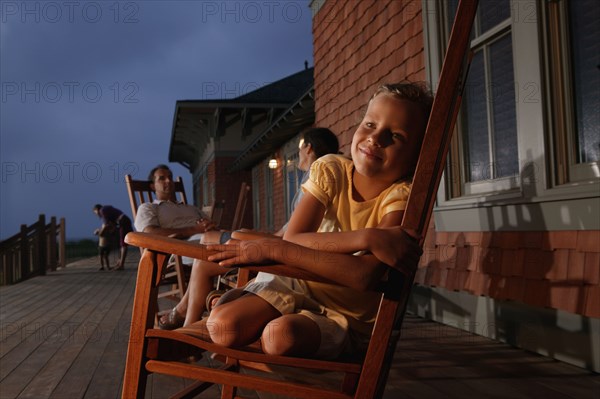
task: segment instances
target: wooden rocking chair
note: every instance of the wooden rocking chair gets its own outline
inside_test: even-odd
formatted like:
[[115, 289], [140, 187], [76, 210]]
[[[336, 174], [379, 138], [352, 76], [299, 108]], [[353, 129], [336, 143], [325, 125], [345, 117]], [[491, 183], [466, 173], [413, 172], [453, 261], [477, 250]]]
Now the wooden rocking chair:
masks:
[[246, 182], [242, 182], [241, 185], [235, 212], [234, 217], [232, 223], [231, 230], [234, 231], [239, 229], [242, 227], [243, 219], [245, 214], [246, 206], [250, 189], [250, 186]]
[[[231, 227], [230, 230], [233, 231], [240, 229], [244, 218], [250, 187], [246, 182], [242, 182], [241, 185]], [[219, 226], [224, 212], [225, 200], [222, 200], [211, 205], [203, 206], [202, 211], [218, 226]], [[221, 226], [219, 227], [227, 229], [226, 227]]]
[[202, 212], [207, 215], [210, 220], [214, 222], [217, 227], [219, 226], [221, 221], [225, 206], [225, 199], [220, 201], [216, 202], [212, 205], [204, 206], [202, 208]]
[[[182, 256], [176, 255], [173, 262], [168, 268], [163, 277], [162, 285], [168, 285], [171, 287], [166, 291], [162, 291], [157, 294], [157, 299], [164, 298], [179, 301], [184, 294], [187, 286], [187, 281], [185, 267], [182, 261]], [[147, 180], [134, 180], [131, 175], [127, 174], [125, 180], [130, 202], [133, 218], [135, 220], [139, 206], [144, 203], [151, 202], [155, 199], [155, 194], [151, 188], [151, 182]], [[175, 182], [175, 190], [176, 200], [187, 205], [187, 199], [182, 178], [178, 177]], [[139, 248], [143, 251], [143, 247]]]
[[[365, 358], [352, 361], [326, 361], [293, 357], [271, 356], [255, 350], [239, 350], [221, 347], [210, 342], [205, 331], [185, 329], [172, 331], [156, 330], [152, 328], [153, 301], [149, 298], [155, 295], [157, 281], [170, 253], [205, 259], [209, 254], [205, 247], [187, 244], [171, 239], [139, 233], [132, 233], [127, 236], [128, 243], [146, 248], [139, 266], [124, 382], [122, 394], [124, 398], [144, 397], [147, 373], [159, 373], [193, 379], [200, 381], [173, 397], [192, 397], [213, 384], [222, 384], [222, 398], [238, 397], [237, 388], [243, 388], [302, 398], [355, 398], [359, 399], [381, 397], [399, 334], [405, 306], [412, 286], [414, 274], [406, 275], [395, 269], [390, 269], [388, 281], [381, 285], [382, 298]], [[477, 6], [477, 0], [461, 0], [458, 9], [432, 110], [402, 225], [424, 235], [428, 225], [437, 189], [441, 176], [459, 104], [466, 66], [465, 62], [471, 29]], [[272, 379], [266, 374], [257, 375], [240, 373], [240, 369], [246, 368], [268, 372], [272, 365], [339, 372], [344, 375], [338, 389], [320, 388], [310, 384]], [[216, 358], [223, 360], [222, 368], [213, 368], [177, 361], [173, 353], [180, 347], [194, 347], [214, 354]], [[263, 267], [248, 267], [248, 269], [310, 280], [323, 281], [321, 277], [284, 265]]]

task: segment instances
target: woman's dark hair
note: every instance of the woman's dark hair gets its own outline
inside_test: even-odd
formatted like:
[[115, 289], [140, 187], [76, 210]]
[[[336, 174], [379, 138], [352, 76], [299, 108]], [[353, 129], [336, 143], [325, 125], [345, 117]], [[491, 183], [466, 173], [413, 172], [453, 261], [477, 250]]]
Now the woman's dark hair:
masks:
[[310, 128], [303, 132], [301, 137], [304, 139], [304, 145], [310, 144], [317, 158], [321, 157], [328, 154], [337, 154], [339, 151], [339, 143], [337, 137], [330, 129], [317, 127], [318, 128]]
[[151, 170], [148, 176], [148, 180], [151, 182], [154, 182], [154, 173], [158, 170], [166, 170], [172, 173], [171, 169], [166, 165], [164, 164], [159, 164]]

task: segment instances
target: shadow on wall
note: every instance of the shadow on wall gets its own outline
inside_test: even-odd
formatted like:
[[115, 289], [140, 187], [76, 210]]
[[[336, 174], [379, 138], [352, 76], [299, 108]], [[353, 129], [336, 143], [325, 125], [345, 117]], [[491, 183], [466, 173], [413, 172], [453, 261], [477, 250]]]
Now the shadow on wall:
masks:
[[[570, 259], [568, 250], [555, 251], [548, 241], [548, 235], [542, 234], [547, 228], [540, 204], [532, 201], [538, 194], [536, 185], [542, 160], [527, 162], [521, 171], [520, 179], [523, 198], [528, 202], [526, 215], [520, 207], [514, 207], [516, 213], [508, 215], [508, 207], [501, 207], [501, 221], [499, 225], [492, 225], [498, 218], [498, 214], [492, 215], [492, 208], [487, 208], [492, 244], [487, 250], [480, 264], [483, 272], [489, 280], [488, 295], [496, 301], [487, 301], [487, 320], [493, 320], [493, 325], [488, 326], [493, 337], [501, 341], [557, 359], [573, 362], [587, 368], [593, 368], [593, 336], [589, 318], [577, 315], [583, 314], [586, 300], [582, 279], [569, 279], [568, 267], [583, 266], [583, 258]], [[573, 310], [576, 314], [555, 310], [565, 307]], [[586, 210], [580, 210], [579, 217], [583, 217]], [[574, 215], [565, 209], [568, 218]], [[516, 225], [520, 232], [514, 232]]]
[[[587, 298], [587, 266], [584, 259], [584, 252], [580, 252], [575, 244], [577, 237], [572, 233], [561, 234], [559, 239], [547, 232], [547, 221], [539, 203], [534, 202], [538, 194], [536, 186], [541, 163], [532, 161], [523, 167], [520, 175], [523, 207], [516, 205], [480, 207], [483, 223], [487, 223], [485, 231], [465, 232], [431, 232], [426, 237], [423, 256], [416, 277], [408, 309], [417, 315], [447, 324], [469, 332], [499, 340], [538, 353], [596, 371], [600, 371], [600, 320], [581, 316], [590, 304]], [[590, 218], [590, 208], [569, 206], [559, 215], [566, 229], [573, 230], [573, 218]], [[556, 243], [566, 239], [571, 243]]]
[[[469, 267], [472, 263], [472, 251], [465, 247], [459, 248], [462, 242], [464, 244], [465, 238], [463, 233], [456, 233], [453, 246], [440, 246], [426, 242], [432, 240], [431, 234], [427, 236], [421, 263], [427, 266], [420, 271], [426, 272], [427, 276], [426, 280], [434, 287], [445, 287], [449, 290], [465, 288]], [[460, 326], [458, 322], [451, 323], [457, 327], [479, 334], [478, 330], [474, 332], [468, 325], [472, 315], [472, 310], [453, 299], [448, 298], [426, 287], [413, 285], [410, 302], [413, 311], [420, 316], [434, 320], [444, 320], [445, 315], [452, 314], [465, 321]]]

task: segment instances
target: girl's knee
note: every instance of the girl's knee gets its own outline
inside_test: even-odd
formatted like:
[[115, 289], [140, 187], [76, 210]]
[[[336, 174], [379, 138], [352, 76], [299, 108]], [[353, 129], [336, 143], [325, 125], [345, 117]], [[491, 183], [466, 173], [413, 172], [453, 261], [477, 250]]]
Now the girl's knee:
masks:
[[286, 324], [285, 320], [281, 321], [276, 319], [267, 324], [267, 325], [263, 331], [261, 338], [262, 348], [265, 353], [272, 355], [286, 355], [290, 351], [292, 338], [289, 333], [287, 327], [283, 325]]
[[294, 316], [284, 316], [269, 322], [263, 331], [262, 338], [262, 346], [265, 353], [273, 355], [290, 355], [294, 356], [301, 355], [309, 355], [316, 352], [320, 343], [320, 332], [317, 326], [309, 320], [297, 319], [302, 316], [292, 315]]
[[252, 295], [243, 295], [242, 297], [232, 301], [215, 307], [212, 311], [207, 321], [207, 327], [212, 340], [217, 344], [230, 347], [243, 346], [251, 343], [259, 338], [264, 328], [268, 323], [281, 315], [275, 308], [258, 296]]
[[236, 322], [229, 312], [221, 306], [222, 307], [215, 307], [211, 312], [207, 320], [207, 328], [212, 341], [217, 344], [228, 347], [234, 346], [237, 340], [235, 325], [237, 324]]

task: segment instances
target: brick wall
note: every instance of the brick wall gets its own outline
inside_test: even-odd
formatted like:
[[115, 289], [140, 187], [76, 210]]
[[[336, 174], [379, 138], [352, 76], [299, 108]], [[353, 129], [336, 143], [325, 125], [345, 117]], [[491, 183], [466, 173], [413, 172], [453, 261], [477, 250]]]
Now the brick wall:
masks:
[[342, 150], [346, 153], [356, 126], [360, 121], [367, 101], [378, 85], [388, 82], [395, 82], [407, 79], [417, 81], [425, 79], [421, 14], [421, 1], [359, 0], [342, 1], [328, 0], [316, 15], [313, 22], [313, 30], [315, 69], [316, 125], [329, 127], [339, 135]]
[[[278, 151], [272, 155], [279, 160], [279, 165], [276, 169], [270, 170], [271, 172], [273, 195], [273, 202], [274, 206], [272, 211], [273, 217], [273, 231], [268, 231], [266, 224], [266, 188], [265, 184], [266, 164], [262, 163], [254, 167], [258, 170], [258, 176], [259, 182], [261, 207], [260, 212], [260, 231], [276, 232], [288, 221], [286, 216], [284, 168], [283, 161], [284, 157], [282, 151]], [[264, 161], [267, 162], [272, 157], [270, 156]]]
[[[251, 176], [249, 172], [241, 172], [229, 173], [228, 170], [235, 159], [234, 157], [216, 157], [207, 168], [210, 185], [215, 187], [215, 200], [220, 201], [225, 200], [225, 205], [220, 227], [227, 229], [231, 227], [235, 213], [240, 189], [242, 182], [251, 183]], [[251, 194], [247, 201], [242, 226], [248, 228], [252, 227], [252, 217]]]

